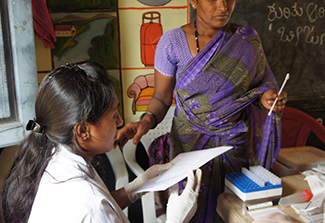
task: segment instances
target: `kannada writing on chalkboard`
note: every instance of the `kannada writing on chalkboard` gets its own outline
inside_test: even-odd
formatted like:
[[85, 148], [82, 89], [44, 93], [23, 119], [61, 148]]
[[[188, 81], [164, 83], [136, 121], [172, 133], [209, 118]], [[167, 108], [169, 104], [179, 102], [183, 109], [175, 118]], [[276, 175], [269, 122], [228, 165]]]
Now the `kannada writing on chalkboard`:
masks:
[[265, 54], [271, 69], [275, 76], [278, 83], [282, 82], [286, 73], [290, 72], [290, 81], [286, 86], [285, 90], [289, 96], [291, 106], [302, 110], [313, 109], [321, 109], [325, 108], [324, 98], [325, 80], [324, 70], [325, 48], [325, 0], [236, 0], [236, 6], [230, 22], [241, 25], [246, 25], [254, 28], [260, 36]]
[[[268, 16], [269, 26], [269, 31], [273, 31], [273, 23], [283, 19], [290, 23], [282, 23], [284, 24], [275, 30], [279, 33], [279, 40], [282, 42], [293, 42], [297, 46], [302, 41], [308, 44], [319, 45], [325, 45], [325, 28], [318, 29], [318, 25], [316, 22], [324, 19], [325, 15], [325, 8], [316, 4], [311, 2], [306, 5], [300, 5], [296, 2], [291, 6], [285, 6], [281, 7], [275, 3], [267, 6], [269, 10]], [[301, 21], [308, 21], [308, 24], [293, 23], [297, 26], [293, 26], [289, 21], [296, 18], [300, 18], [305, 19]], [[286, 24], [291, 24], [288, 26], [284, 25]]]

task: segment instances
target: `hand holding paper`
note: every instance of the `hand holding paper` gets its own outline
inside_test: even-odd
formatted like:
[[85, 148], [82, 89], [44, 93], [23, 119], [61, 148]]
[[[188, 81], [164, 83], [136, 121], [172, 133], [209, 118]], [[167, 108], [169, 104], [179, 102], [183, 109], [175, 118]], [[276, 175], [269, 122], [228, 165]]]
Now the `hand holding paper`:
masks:
[[151, 167], [147, 170], [142, 175], [138, 177], [134, 180], [125, 186], [124, 188], [126, 192], [129, 199], [132, 203], [139, 199], [143, 195], [147, 192], [144, 191], [140, 192], [138, 192], [138, 188], [142, 187], [146, 182], [151, 180], [151, 179], [156, 177], [160, 175], [164, 172], [172, 167], [174, 165], [171, 163], [166, 163], [168, 164], [159, 165], [155, 165]]
[[166, 216], [167, 218], [166, 223], [185, 223], [189, 222], [194, 215], [196, 211], [197, 207], [197, 198], [199, 193], [201, 182], [202, 172], [199, 168], [196, 172], [194, 177], [193, 171], [189, 167], [188, 172], [187, 183], [185, 188], [180, 196], [178, 194], [178, 182], [172, 188], [171, 194], [168, 200], [167, 207]]
[[195, 170], [199, 168], [206, 163], [216, 157], [233, 148], [228, 146], [222, 146], [224, 147], [219, 147], [208, 149], [201, 150], [182, 153], [175, 157], [171, 162], [173, 165], [171, 168], [159, 175], [145, 182], [134, 191], [134, 193], [138, 193], [146, 191], [163, 191], [177, 183], [183, 179], [187, 176], [187, 171], [189, 167], [193, 170]]

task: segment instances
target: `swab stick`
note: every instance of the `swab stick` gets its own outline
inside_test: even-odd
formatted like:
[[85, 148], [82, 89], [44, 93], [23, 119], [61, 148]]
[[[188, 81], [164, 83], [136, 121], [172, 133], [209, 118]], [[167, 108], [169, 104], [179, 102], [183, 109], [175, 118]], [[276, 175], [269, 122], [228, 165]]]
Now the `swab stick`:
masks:
[[290, 77], [290, 75], [291, 74], [287, 73], [284, 81], [278, 93], [278, 95], [275, 100], [270, 110], [269, 111], [268, 116], [271, 114], [274, 107], [277, 102], [278, 98], [282, 92], [283, 89], [286, 83]]

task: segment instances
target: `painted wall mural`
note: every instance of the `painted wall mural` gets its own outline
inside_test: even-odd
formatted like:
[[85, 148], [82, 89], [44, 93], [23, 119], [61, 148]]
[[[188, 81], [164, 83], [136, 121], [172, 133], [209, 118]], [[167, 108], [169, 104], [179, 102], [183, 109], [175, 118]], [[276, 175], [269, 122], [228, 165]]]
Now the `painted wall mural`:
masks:
[[130, 98], [133, 98], [132, 107], [132, 111], [134, 115], [137, 111], [146, 111], [147, 106], [153, 94], [154, 90], [154, 74], [148, 74], [146, 75], [141, 75], [135, 78], [133, 83], [128, 87], [127, 93]]
[[90, 60], [100, 63], [107, 69], [118, 69], [119, 65], [118, 24], [117, 17], [115, 12], [103, 12], [99, 13], [52, 13], [51, 15], [57, 39], [55, 44], [55, 49], [52, 49], [54, 66], [57, 67], [68, 62]]
[[[125, 0], [119, 2], [120, 39], [121, 47], [121, 65], [123, 93], [124, 112], [126, 116], [125, 122], [133, 121], [145, 111], [152, 96], [154, 91], [154, 58], [157, 45], [163, 33], [171, 29], [179, 27], [187, 23], [189, 19], [189, 5], [188, 0], [167, 0], [163, 1], [155, 0]], [[176, 102], [173, 99], [173, 104]]]
[[[137, 76], [134, 80], [134, 81], [128, 88], [127, 93], [130, 98], [133, 98], [132, 106], [132, 110], [133, 114], [136, 114], [136, 111], [146, 111], [148, 105], [150, 100], [151, 99], [154, 92], [154, 74], [145, 74], [147, 75], [143, 75]], [[175, 97], [173, 97], [173, 100], [172, 105], [175, 105]]]
[[[52, 51], [52, 61], [55, 68], [69, 62], [85, 61], [90, 60], [99, 63], [105, 67], [110, 75], [113, 79], [117, 95], [122, 105], [123, 98], [122, 94], [121, 85], [120, 54], [119, 35], [118, 7], [117, 0], [71, 0], [67, 1], [57, 0], [46, 0], [47, 4], [55, 31], [57, 41], [54, 45], [55, 47]], [[119, 110], [122, 117], [124, 117], [123, 107], [121, 105]]]
[[112, 9], [116, 11], [117, 9], [117, 0], [65, 0], [67, 1], [59, 0], [46, 0], [48, 9], [49, 9], [49, 12], [79, 12], [84, 11], [99, 10], [103, 10]]
[[141, 59], [142, 63], [146, 66], [153, 66], [154, 64], [154, 57], [156, 48], [161, 36], [162, 36], [163, 32], [161, 22], [161, 14], [158, 12], [154, 11], [150, 11], [150, 12], [143, 13], [142, 18], [142, 24], [140, 29], [141, 47]]

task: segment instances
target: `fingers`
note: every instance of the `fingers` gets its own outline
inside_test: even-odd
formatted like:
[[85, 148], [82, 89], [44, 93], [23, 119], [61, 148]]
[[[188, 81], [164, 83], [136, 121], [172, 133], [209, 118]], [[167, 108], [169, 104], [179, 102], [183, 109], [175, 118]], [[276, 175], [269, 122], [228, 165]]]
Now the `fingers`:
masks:
[[199, 193], [200, 187], [201, 185], [202, 173], [201, 169], [197, 169], [194, 177], [193, 171], [189, 167], [188, 172], [187, 183], [185, 187], [185, 190], [190, 190], [191, 188], [194, 192]]
[[[283, 91], [282, 92], [280, 96], [278, 98], [278, 91], [271, 89], [265, 92], [264, 92], [260, 100], [261, 104], [266, 108], [270, 110], [272, 107], [274, 102], [276, 101], [276, 103], [272, 111], [275, 112], [277, 112], [282, 111], [285, 106], [286, 102], [288, 101], [287, 96], [287, 92]], [[277, 101], [276, 99], [277, 97]]]
[[174, 184], [170, 189], [170, 194], [169, 201], [173, 199], [175, 199], [175, 197], [178, 197], [179, 186], [178, 183]]
[[143, 133], [139, 131], [137, 131], [133, 138], [133, 142], [135, 145], [138, 144], [144, 134], [145, 133]]
[[173, 164], [172, 163], [169, 163], [165, 164], [160, 164], [162, 165], [157, 164], [152, 166], [148, 169], [145, 172], [143, 177], [147, 180], [151, 179], [162, 174], [173, 166]]
[[120, 149], [124, 149], [123, 148], [127, 142], [129, 140], [125, 138], [123, 140], [117, 141], [118, 146], [119, 144]]
[[133, 124], [134, 123], [128, 123], [126, 126], [118, 130], [117, 136], [116, 139], [116, 145], [117, 143], [120, 147], [122, 149], [129, 139], [133, 138], [134, 135], [136, 131], [136, 129]]
[[277, 96], [277, 92], [274, 90], [270, 89], [263, 93], [262, 97], [260, 98], [260, 102], [265, 108], [269, 110], [269, 108], [270, 110], [274, 101]]
[[196, 193], [199, 193], [200, 187], [201, 185], [202, 173], [201, 169], [197, 169], [196, 171], [195, 178], [196, 184], [194, 190]]
[[287, 93], [286, 92], [282, 92], [278, 100], [280, 105], [284, 106], [288, 100], [287, 97]]
[[119, 142], [118, 141], [114, 141], [113, 148], [115, 149], [119, 144]]
[[279, 112], [283, 110], [288, 99], [287, 98], [287, 94], [286, 92], [282, 92], [280, 96], [279, 96], [275, 106], [274, 107], [273, 111], [275, 112]]
[[174, 164], [170, 162], [168, 163], [159, 165], [160, 170], [158, 171], [163, 172], [164, 172], [171, 168], [173, 165]]
[[185, 188], [185, 190], [191, 190], [189, 189], [195, 190], [193, 189], [196, 184], [193, 172], [191, 169], [192, 168], [188, 168], [187, 174], [188, 172], [187, 182]]
[[133, 142], [135, 145], [139, 143], [140, 140], [143, 135], [148, 132], [149, 129], [145, 131], [146, 127], [143, 127], [143, 123], [139, 122], [131, 122], [127, 124], [122, 128], [118, 130], [117, 138], [116, 139], [117, 143], [120, 147], [122, 149], [127, 142], [129, 140], [133, 138]]
[[120, 137], [119, 139], [118, 137], [114, 143], [116, 145], [118, 145], [121, 150], [123, 149], [125, 145], [128, 141], [130, 139], [128, 139], [124, 137], [122, 138]]
[[127, 124], [122, 128], [118, 130], [118, 132], [116, 140], [116, 145], [117, 143], [120, 147], [122, 149], [127, 142], [129, 140], [133, 138], [133, 142], [135, 145], [138, 144], [144, 134], [146, 134], [150, 129], [150, 123], [144, 120], [137, 122], [131, 122]]
[[133, 142], [134, 144], [138, 144], [142, 137], [144, 135], [150, 130], [150, 126], [148, 122], [144, 120], [143, 120], [139, 122], [137, 122], [137, 126], [134, 137], [133, 138]]

